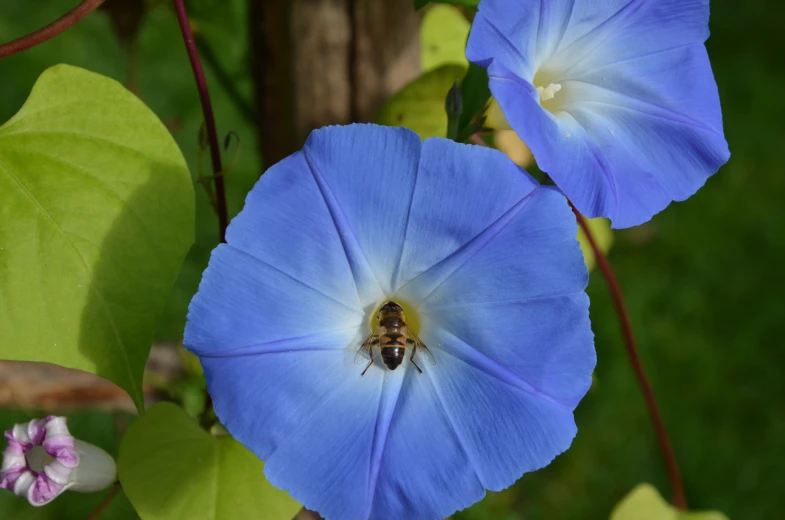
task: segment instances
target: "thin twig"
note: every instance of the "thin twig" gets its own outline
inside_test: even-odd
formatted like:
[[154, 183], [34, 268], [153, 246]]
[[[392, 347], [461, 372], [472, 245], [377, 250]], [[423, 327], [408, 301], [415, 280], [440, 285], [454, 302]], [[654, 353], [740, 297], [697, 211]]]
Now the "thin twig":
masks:
[[118, 481], [109, 493], [107, 493], [103, 499], [87, 518], [87, 520], [98, 520], [100, 516], [113, 500], [120, 492], [122, 488]]
[[623, 295], [613, 270], [607, 258], [599, 247], [584, 216], [572, 205], [573, 211], [590, 244], [595, 256], [596, 262], [605, 279], [614, 302], [620, 323], [626, 351], [636, 376], [652, 421], [659, 446], [666, 464], [671, 484], [674, 504], [678, 509], [686, 510], [687, 506], [682, 482], [676, 458], [665, 427], [654, 392], [645, 371], [638, 353], [632, 328]]
[[228, 215], [225, 190], [224, 179], [220, 174], [222, 170], [220, 151], [214, 116], [209, 94], [208, 88], [196, 45], [191, 29], [183, 0], [173, 0], [178, 20], [183, 36], [186, 48], [195, 78], [205, 120], [216, 192], [219, 226], [220, 241], [225, 242], [225, 235], [228, 222]]
[[84, 0], [80, 4], [57, 20], [42, 28], [34, 32], [7, 43], [0, 45], [0, 58], [7, 57], [31, 48], [56, 36], [75, 24], [101, 5], [106, 0]]

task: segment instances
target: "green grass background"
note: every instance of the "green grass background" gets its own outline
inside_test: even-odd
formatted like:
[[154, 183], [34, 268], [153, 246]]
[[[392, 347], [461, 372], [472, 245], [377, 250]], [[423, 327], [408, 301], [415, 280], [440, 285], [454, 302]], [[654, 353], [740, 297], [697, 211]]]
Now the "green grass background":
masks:
[[[733, 157], [691, 200], [673, 205], [645, 226], [617, 233], [611, 259], [624, 290], [643, 359], [654, 385], [682, 470], [689, 502], [695, 509], [719, 509], [735, 520], [769, 520], [782, 517], [785, 501], [785, 219], [785, 8], [779, 0], [713, 0], [709, 49], [723, 104], [726, 133]], [[624, 352], [610, 298], [599, 274], [593, 273], [589, 290], [598, 357], [594, 385], [575, 415], [580, 430], [572, 448], [544, 470], [524, 476], [516, 485], [455, 516], [459, 520], [603, 519], [628, 491], [642, 481], [652, 482], [668, 497], [669, 486], [645, 408]], [[199, 170], [197, 136], [201, 116], [191, 75], [169, 2], [160, 2], [143, 25], [138, 44], [136, 68], [140, 96], [171, 127], [196, 176]], [[0, 61], [0, 121], [4, 121], [20, 107], [37, 76], [48, 66], [64, 61], [126, 81], [128, 58], [104, 15], [91, 16], [63, 36], [28, 52]], [[241, 91], [250, 94], [242, 1], [201, 0], [191, 3], [198, 29], [210, 39]], [[215, 220], [203, 191], [199, 189], [198, 235], [158, 333], [167, 339], [180, 335], [185, 308], [217, 237]], [[221, 134], [236, 130], [243, 144], [237, 164], [227, 177], [232, 214], [240, 210], [244, 196], [260, 171], [253, 128], [244, 120], [208, 71]], [[7, 41], [49, 22], [76, 4], [73, 0], [0, 1], [0, 41]], [[0, 518], [80, 518], [61, 505], [47, 513], [24, 509], [7, 493], [0, 494]], [[100, 429], [85, 429], [85, 438], [95, 435], [111, 449], [115, 440], [102, 420]], [[101, 518], [129, 518], [128, 506], [123, 502]], [[0, 412], [3, 428], [21, 417], [18, 413]]]

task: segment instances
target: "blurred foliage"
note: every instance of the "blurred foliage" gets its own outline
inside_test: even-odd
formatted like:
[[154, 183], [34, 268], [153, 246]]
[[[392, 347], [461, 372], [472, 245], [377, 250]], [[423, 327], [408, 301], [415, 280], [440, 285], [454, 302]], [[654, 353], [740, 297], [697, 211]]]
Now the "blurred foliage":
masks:
[[[726, 133], [733, 155], [729, 163], [687, 202], [675, 203], [644, 226], [616, 233], [611, 259], [624, 290], [641, 351], [662, 408], [682, 470], [690, 506], [697, 510], [720, 510], [734, 520], [772, 520], [785, 508], [783, 461], [785, 457], [785, 354], [781, 332], [785, 319], [785, 271], [785, 169], [782, 150], [785, 139], [785, 34], [782, 30], [785, 7], [779, 0], [750, 0], [743, 5], [731, 0], [713, 0], [709, 49], [723, 104]], [[614, 506], [639, 482], [648, 481], [664, 492], [669, 485], [638, 387], [625, 356], [611, 300], [600, 274], [593, 273], [589, 288], [598, 356], [595, 384], [576, 412], [579, 433], [571, 449], [544, 470], [525, 475], [519, 483], [454, 516], [454, 520], [579, 520], [608, 518]], [[62, 36], [23, 54], [0, 60], [0, 120], [7, 120], [21, 104], [37, 76], [47, 67], [60, 61], [82, 66], [125, 82], [130, 69], [142, 98], [167, 124], [185, 153], [195, 179], [198, 174], [200, 108], [185, 52], [169, 2], [148, 2], [156, 5], [143, 21], [135, 58], [130, 63], [103, 13], [92, 15]], [[198, 32], [202, 33], [242, 95], [251, 98], [244, 0], [201, 0], [188, 3]], [[230, 211], [235, 214], [262, 167], [255, 150], [254, 129], [206, 67], [221, 136], [234, 129], [244, 145], [237, 164], [227, 175]], [[158, 333], [164, 339], [181, 335], [185, 309], [217, 238], [217, 222], [202, 188], [198, 188], [197, 244], [191, 251]], [[12, 39], [49, 22], [73, 6], [73, 0], [38, 0], [34, 10], [25, 2], [0, 2], [0, 40]], [[0, 494], [0, 518], [85, 518], [84, 514], [25, 516], [8, 507], [33, 510], [8, 494]], [[45, 511], [59, 511], [80, 497], [69, 493]], [[94, 505], [101, 498], [87, 495]], [[1, 415], [3, 425], [14, 421]]]
[[422, 71], [427, 72], [445, 65], [459, 65], [466, 69], [469, 65], [464, 51], [470, 28], [470, 24], [458, 10], [452, 7], [444, 5], [436, 5], [426, 11], [421, 24], [420, 37], [420, 59]]
[[[614, 233], [610, 226], [610, 220], [603, 218], [596, 218], [592, 219], [587, 219], [589, 229], [599, 248], [603, 253], [607, 254], [612, 246], [614, 238]], [[577, 237], [588, 269], [591, 272], [596, 265], [596, 258], [593, 250], [583, 229], [579, 228]]]
[[[470, 136], [483, 128], [485, 121], [485, 117], [476, 117], [486, 113], [486, 106], [491, 95], [488, 86], [488, 77], [486, 69], [469, 63], [465, 56], [464, 51], [470, 28], [470, 24], [459, 10], [448, 5], [436, 5], [426, 10], [420, 30], [421, 50], [421, 66], [424, 74], [409, 85], [431, 84], [435, 75], [430, 73], [436, 69], [445, 70], [447, 66], [461, 67], [465, 72], [461, 76], [461, 88], [463, 111], [458, 125], [459, 129], [457, 141], [466, 141]], [[414, 112], [419, 127], [424, 125], [421, 114]], [[443, 2], [458, 5], [469, 5], [461, 2]], [[400, 126], [410, 126], [404, 122], [393, 123]], [[431, 135], [445, 136], [445, 132], [441, 133]]]
[[649, 484], [640, 484], [629, 493], [613, 510], [610, 520], [728, 520], [726, 516], [717, 512], [698, 512], [692, 511], [686, 512], [680, 511], [665, 501], [654, 487]]
[[446, 137], [448, 120], [445, 108], [445, 99], [449, 90], [465, 73], [466, 69], [458, 65], [445, 65], [439, 68], [427, 72], [407, 85], [384, 103], [374, 121], [379, 124], [393, 126], [404, 126], [413, 130], [423, 139], [435, 136]]

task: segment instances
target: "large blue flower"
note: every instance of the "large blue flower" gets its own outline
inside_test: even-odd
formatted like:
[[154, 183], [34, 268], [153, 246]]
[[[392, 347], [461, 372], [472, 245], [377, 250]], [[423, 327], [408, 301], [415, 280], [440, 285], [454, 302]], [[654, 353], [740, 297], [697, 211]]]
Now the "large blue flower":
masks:
[[[271, 168], [249, 194], [244, 211], [229, 225], [227, 243], [216, 248], [189, 311], [184, 344], [201, 357], [216, 412], [231, 433], [264, 460], [267, 479], [328, 520], [440, 519], [483, 498], [485, 490], [502, 490], [526, 472], [541, 468], [569, 447], [576, 430], [572, 412], [589, 387], [595, 360], [585, 287], [588, 278], [577, 241], [575, 220], [562, 194], [541, 186], [497, 151], [432, 138], [422, 143], [411, 130], [357, 125], [322, 129], [311, 134], [304, 149]], [[407, 359], [393, 371], [377, 361], [363, 377], [355, 355], [372, 328], [379, 307], [391, 299], [403, 305], [406, 319], [434, 356], [417, 360], [421, 373]]]
[[491, 90], [510, 124], [531, 149], [540, 167], [547, 172], [585, 215], [610, 217], [615, 228], [642, 224], [673, 201], [681, 201], [695, 193], [730, 156], [723, 132], [718, 93], [704, 44], [708, 37], [709, 0], [482, 0], [468, 41], [467, 58], [489, 69]]

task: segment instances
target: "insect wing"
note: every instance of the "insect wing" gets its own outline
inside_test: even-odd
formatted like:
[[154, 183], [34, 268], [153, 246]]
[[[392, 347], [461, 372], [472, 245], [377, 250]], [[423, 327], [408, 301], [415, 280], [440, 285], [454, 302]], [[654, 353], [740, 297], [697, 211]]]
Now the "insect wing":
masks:
[[407, 326], [407, 334], [414, 340], [415, 344], [416, 352], [418, 356], [422, 356], [428, 359], [432, 364], [436, 364], [435, 358], [432, 353], [419, 337], [409, 328]]
[[354, 360], [354, 364], [358, 364], [365, 363], [371, 359], [372, 352], [371, 351], [373, 345], [378, 343], [381, 326], [377, 326], [374, 330], [363, 342], [357, 352]]

